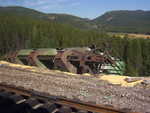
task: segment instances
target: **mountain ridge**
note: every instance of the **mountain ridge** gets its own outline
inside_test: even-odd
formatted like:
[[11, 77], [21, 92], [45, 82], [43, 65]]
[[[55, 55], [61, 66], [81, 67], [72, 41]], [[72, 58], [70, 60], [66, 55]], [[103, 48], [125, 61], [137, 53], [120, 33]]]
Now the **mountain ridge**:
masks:
[[92, 19], [83, 18], [69, 14], [61, 13], [44, 13], [33, 9], [15, 6], [7, 7], [0, 7], [0, 13], [7, 13], [16, 14], [20, 16], [24, 16], [24, 15], [33, 17], [34, 18], [38, 19], [42, 19], [50, 21], [53, 21], [64, 24], [69, 24], [78, 28], [85, 29], [91, 29], [104, 30], [110, 32], [119, 32], [144, 33], [149, 33], [150, 25], [150, 11], [140, 10], [117, 10], [109, 11], [100, 16], [97, 17], [91, 20]]
[[113, 11], [107, 12], [101, 16], [98, 17], [93, 20], [99, 27], [99, 28], [103, 27], [104, 28], [105, 26], [106, 31], [117, 32], [124, 32], [141, 33], [145, 33], [149, 32], [150, 26], [149, 28], [150, 24], [150, 11], [137, 10], [133, 11], [125, 10], [121, 10], [117, 11]]

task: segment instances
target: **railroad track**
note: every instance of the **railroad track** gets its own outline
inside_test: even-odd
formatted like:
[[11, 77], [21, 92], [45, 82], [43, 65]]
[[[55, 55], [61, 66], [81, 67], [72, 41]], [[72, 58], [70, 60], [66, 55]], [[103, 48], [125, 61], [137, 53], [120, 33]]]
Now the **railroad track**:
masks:
[[93, 104], [88, 103], [84, 103], [77, 100], [71, 100], [61, 97], [50, 96], [50, 95], [44, 93], [40, 93], [32, 90], [25, 90], [24, 88], [18, 87], [13, 86], [2, 83], [1, 85], [0, 83], [0, 113], [134, 113], [127, 110], [119, 110], [115, 109], [111, 106], [107, 106], [101, 105], [98, 106]]

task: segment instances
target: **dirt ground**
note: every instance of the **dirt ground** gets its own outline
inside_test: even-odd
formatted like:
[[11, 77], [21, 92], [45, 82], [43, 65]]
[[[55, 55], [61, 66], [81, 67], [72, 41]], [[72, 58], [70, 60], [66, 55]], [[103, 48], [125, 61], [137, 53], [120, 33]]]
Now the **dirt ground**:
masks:
[[48, 93], [51, 95], [58, 96], [63, 96], [70, 99], [78, 99], [82, 101], [87, 102], [98, 104], [111, 105], [119, 109], [125, 109], [130, 110], [133, 112], [150, 113], [150, 91], [149, 78], [139, 78], [145, 80], [147, 80], [148, 81], [142, 82], [141, 82], [132, 87], [128, 87], [122, 86], [118, 84], [113, 84], [107, 81], [102, 80], [97, 78], [99, 78], [100, 77], [78, 75], [70, 76], [66, 73], [56, 72], [51, 71], [51, 73], [47, 73], [32, 71], [29, 69], [15, 68], [11, 66], [5, 65], [0, 65], [0, 83], [4, 82], [10, 85], [21, 86], [25, 88], [26, 89], [33, 89], [36, 91]]

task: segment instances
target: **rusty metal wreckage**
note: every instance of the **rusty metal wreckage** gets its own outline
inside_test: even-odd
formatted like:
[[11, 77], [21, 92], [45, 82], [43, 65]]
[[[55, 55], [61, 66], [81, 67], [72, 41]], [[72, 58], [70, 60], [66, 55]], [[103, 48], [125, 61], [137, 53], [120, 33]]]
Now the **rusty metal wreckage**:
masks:
[[96, 74], [102, 73], [119, 74], [123, 74], [124, 70], [124, 62], [123, 62], [120, 60], [111, 56], [107, 50], [104, 51], [95, 47], [85, 47], [81, 48], [75, 48], [55, 49], [50, 49], [52, 48], [46, 49], [27, 49], [14, 52], [11, 52], [5, 56], [5, 59], [10, 62], [15, 63], [23, 64], [25, 65], [36, 66], [44, 68], [52, 69], [56, 69], [73, 73], [81, 74], [85, 73]]

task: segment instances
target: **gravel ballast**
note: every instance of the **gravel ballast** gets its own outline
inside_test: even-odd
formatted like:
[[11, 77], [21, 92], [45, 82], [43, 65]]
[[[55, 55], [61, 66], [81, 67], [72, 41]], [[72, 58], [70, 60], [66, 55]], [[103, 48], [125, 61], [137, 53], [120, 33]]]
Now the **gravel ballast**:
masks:
[[32, 72], [27, 70], [19, 69], [8, 66], [0, 66], [0, 83], [6, 82], [8, 85], [12, 85], [24, 87], [26, 89], [32, 89], [39, 92], [49, 93], [51, 95], [58, 96], [62, 96], [71, 99], [78, 99], [84, 102], [88, 102], [97, 104], [111, 105], [119, 109], [131, 109], [132, 112], [135, 112], [150, 113], [150, 87], [140, 84], [136, 86], [132, 87], [123, 87], [119, 85], [115, 85], [111, 84], [106, 81], [101, 80], [96, 77], [77, 75], [79, 76], [70, 76], [64, 73], [55, 74], [55, 72], [53, 73], [47, 74]]

